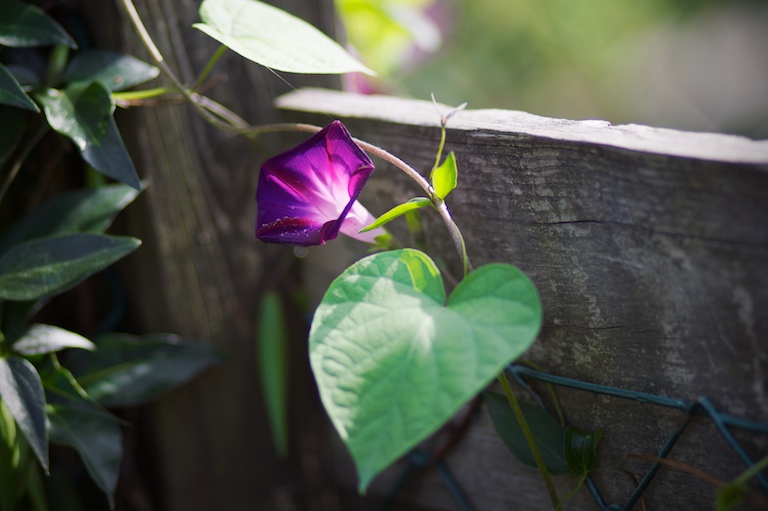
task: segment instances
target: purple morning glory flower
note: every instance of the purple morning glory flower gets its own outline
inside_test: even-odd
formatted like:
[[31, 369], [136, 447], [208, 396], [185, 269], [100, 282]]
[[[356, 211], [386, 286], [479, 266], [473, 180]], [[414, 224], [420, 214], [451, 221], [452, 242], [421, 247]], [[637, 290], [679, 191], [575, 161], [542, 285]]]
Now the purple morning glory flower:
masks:
[[380, 228], [364, 233], [357, 232], [376, 219], [356, 200], [374, 168], [373, 163], [363, 150], [354, 142], [341, 122], [335, 121], [293, 149], [267, 160], [261, 167], [256, 197], [258, 210], [256, 237], [264, 242], [292, 244], [302, 246], [320, 245], [337, 237], [339, 232], [366, 242], [375, 243], [374, 238], [386, 232]]

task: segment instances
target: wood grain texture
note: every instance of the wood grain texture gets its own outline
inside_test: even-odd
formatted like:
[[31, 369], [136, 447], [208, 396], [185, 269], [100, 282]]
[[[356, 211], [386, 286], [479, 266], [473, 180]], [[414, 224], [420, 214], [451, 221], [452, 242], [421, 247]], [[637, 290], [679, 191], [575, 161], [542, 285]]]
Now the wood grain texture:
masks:
[[[768, 423], [768, 142], [724, 135], [689, 133], [639, 126], [612, 126], [602, 121], [573, 121], [543, 118], [520, 112], [481, 110], [459, 112], [449, 123], [446, 150], [455, 151], [459, 167], [459, 186], [447, 203], [465, 236], [473, 265], [502, 261], [520, 266], [537, 284], [544, 306], [544, 325], [539, 340], [525, 357], [539, 364], [547, 373], [685, 400], [707, 395], [721, 411]], [[355, 136], [391, 151], [425, 174], [430, 170], [439, 138], [439, 118], [430, 102], [305, 90], [278, 99], [287, 119], [325, 124], [330, 116], [341, 119]], [[655, 455], [684, 414], [641, 403], [565, 389], [557, 389], [568, 420], [583, 429], [605, 428], [600, 467], [595, 479], [608, 502], [624, 502], [635, 485], [622, 470], [622, 459], [632, 453]], [[447, 461], [477, 509], [547, 509], [548, 497], [535, 471], [520, 465], [503, 447], [484, 414]], [[707, 419], [696, 417], [671, 456], [727, 481], [745, 468]], [[713, 507], [714, 489], [691, 476], [663, 468], [645, 496], [650, 510], [708, 509]], [[362, 202], [377, 214], [421, 192], [392, 166], [377, 161], [378, 168], [362, 195]], [[404, 501], [419, 502], [432, 509], [456, 509], [434, 470], [409, 484]], [[426, 215], [430, 248], [456, 264], [449, 241], [434, 215]], [[768, 453], [767, 439], [745, 433], [740, 436], [753, 459]], [[565, 509], [597, 509], [584, 491]], [[640, 478], [648, 465], [633, 460], [625, 467]], [[396, 471], [383, 475], [375, 488], [385, 492]], [[565, 476], [559, 482], [561, 496], [576, 480]], [[403, 228], [395, 223], [392, 230], [403, 236]]]
[[[319, 412], [305, 357], [301, 356], [306, 337], [300, 323], [291, 326], [295, 338], [291, 411], [294, 415], [292, 457], [283, 462], [274, 455], [259, 386], [255, 347], [260, 294], [292, 266], [290, 248], [261, 245], [254, 238], [256, 180], [260, 161], [284, 147], [277, 136], [264, 136], [256, 143], [210, 128], [188, 105], [178, 104], [118, 112], [118, 121], [138, 170], [149, 186], [125, 216], [125, 230], [145, 240], [141, 250], [135, 255], [126, 280], [135, 316], [132, 329], [142, 332], [167, 331], [214, 343], [224, 358], [223, 363], [145, 410], [140, 422], [139, 447], [157, 508], [170, 510], [259, 509], [335, 509], [338, 498], [328, 486], [317, 458], [323, 447], [312, 428], [312, 415]], [[198, 21], [199, 0], [144, 0], [135, 2], [145, 24], [169, 64], [186, 83], [191, 83], [220, 45], [190, 25]], [[206, 93], [255, 125], [277, 120], [272, 100], [291, 87], [267, 70], [228, 51], [218, 62], [211, 76], [212, 89]], [[88, 1], [86, 15], [101, 44], [151, 61], [124, 12], [115, 9], [118, 2]], [[332, 33], [335, 27], [332, 1], [279, 0], [271, 2]], [[292, 84], [339, 87], [339, 77], [291, 75]], [[171, 85], [164, 76], [149, 86]]]

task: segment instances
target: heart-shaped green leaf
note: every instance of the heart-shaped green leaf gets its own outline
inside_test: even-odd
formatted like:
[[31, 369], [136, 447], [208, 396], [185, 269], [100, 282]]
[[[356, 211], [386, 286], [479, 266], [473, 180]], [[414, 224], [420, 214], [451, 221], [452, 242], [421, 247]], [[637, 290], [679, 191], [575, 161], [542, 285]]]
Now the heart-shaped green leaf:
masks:
[[203, 0], [200, 9], [200, 16], [203, 22], [192, 25], [242, 56], [264, 66], [282, 71], [298, 73], [342, 73], [353, 72], [374, 73], [354, 58], [338, 44], [308, 23], [280, 9], [256, 0]]
[[[528, 424], [548, 473], [555, 475], [561, 475], [569, 472], [569, 466], [564, 451], [564, 443], [565, 428], [544, 409], [520, 400], [519, 405]], [[488, 408], [495, 430], [512, 454], [520, 461], [526, 465], [536, 468], [536, 462], [522, 429], [505, 395], [490, 391], [483, 393], [484, 400]]]
[[593, 433], [586, 433], [574, 426], [569, 426], [565, 431], [563, 445], [566, 459], [572, 473], [583, 476], [597, 469], [599, 465], [599, 461], [596, 450], [599, 442], [602, 437], [602, 429], [598, 429]]
[[504, 366], [524, 352], [533, 342], [541, 326], [542, 312], [536, 288], [518, 268], [504, 264], [490, 264], [477, 269], [458, 285], [446, 303], [443, 283], [435, 263], [421, 251], [406, 249], [375, 254], [359, 261], [342, 273], [330, 286], [315, 314], [310, 333], [310, 360], [325, 409], [357, 464], [361, 491], [385, 467], [437, 429], [467, 401], [483, 389]]

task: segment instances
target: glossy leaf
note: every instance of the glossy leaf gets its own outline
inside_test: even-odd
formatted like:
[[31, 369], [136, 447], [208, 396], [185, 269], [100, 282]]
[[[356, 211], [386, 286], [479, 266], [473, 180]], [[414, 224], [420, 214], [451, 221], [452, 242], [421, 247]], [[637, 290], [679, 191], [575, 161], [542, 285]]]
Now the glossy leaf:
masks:
[[391, 209], [377, 218], [374, 222], [359, 231], [362, 232], [366, 232], [382, 226], [388, 223], [396, 218], [416, 209], [431, 205], [431, 201], [427, 198], [423, 197], [417, 197], [410, 200]]
[[17, 430], [15, 421], [11, 412], [0, 398], [0, 509], [7, 510], [5, 509], [15, 510], [16, 506], [19, 481], [19, 472], [21, 456], [19, 443], [17, 439]]
[[587, 434], [574, 426], [570, 426], [565, 430], [564, 439], [564, 451], [569, 468], [571, 472], [577, 475], [585, 475], [597, 469], [599, 465], [599, 462], [596, 451], [597, 445], [602, 437], [602, 429], [598, 429], [593, 433]]
[[139, 337], [122, 334], [107, 334], [96, 339], [97, 350], [93, 352], [74, 352], [69, 354], [67, 364], [88, 395], [104, 406], [113, 407], [138, 406], [153, 401], [191, 379], [221, 359], [211, 344], [184, 339], [170, 334], [157, 334]]
[[95, 346], [92, 342], [78, 334], [55, 326], [42, 324], [34, 324], [11, 345], [11, 350], [18, 354], [28, 356], [50, 353], [70, 348], [76, 348], [88, 350], [94, 350]]
[[438, 197], [444, 199], [452, 191], [456, 188], [458, 172], [454, 153], [451, 151], [442, 164], [433, 171], [431, 177], [432, 185]]
[[491, 264], [478, 268], [458, 285], [446, 302], [445, 290], [437, 266], [423, 253], [409, 248], [375, 254], [359, 261], [346, 270], [331, 284], [315, 314], [310, 331], [310, 361], [325, 409], [356, 462], [362, 490], [384, 468], [437, 429], [465, 403], [484, 388], [504, 366], [524, 352], [533, 343], [541, 324], [542, 312], [536, 288], [519, 269], [503, 264]]
[[127, 184], [138, 190], [141, 188], [138, 176], [117, 129], [112, 115], [114, 108], [110, 91], [101, 82], [94, 82], [84, 88], [79, 84], [73, 85], [64, 90], [49, 89], [36, 96], [42, 105], [47, 121], [52, 128], [74, 142], [84, 160], [97, 170], [107, 176]]
[[40, 111], [38, 107], [26, 93], [12, 74], [7, 70], [5, 66], [0, 63], [0, 104], [7, 105], [13, 107], [29, 110], [36, 112]]
[[247, 59], [276, 70], [298, 73], [327, 73], [331, 74], [353, 72], [374, 73], [354, 58], [337, 43], [308, 23], [284, 11], [257, 0], [203, 0], [200, 9], [201, 23], [192, 25]]
[[99, 81], [112, 91], [120, 91], [150, 80], [159, 75], [159, 69], [132, 56], [106, 50], [95, 49], [78, 53], [69, 63], [62, 77], [62, 81], [69, 82], [77, 81], [89, 83], [95, 81]]
[[2, 105], [0, 105], [0, 118], [3, 120], [0, 123], [0, 168], [4, 167], [3, 166], [13, 153], [24, 133], [24, 129], [26, 122], [26, 112], [20, 109]]
[[[547, 412], [541, 408], [521, 400], [519, 403], [541, 455], [548, 472], [554, 475], [569, 473], [569, 466], [565, 456], [563, 445], [565, 432], [565, 428]], [[521, 428], [513, 411], [504, 395], [496, 392], [486, 391], [483, 396], [496, 431], [507, 447], [517, 459], [524, 464], [535, 468], [537, 465]]]
[[0, 257], [0, 298], [11, 300], [33, 300], [54, 295], [70, 289], [91, 275], [107, 267], [136, 249], [142, 243], [138, 239], [127, 237], [119, 237], [89, 234], [70, 235], [36, 239], [17, 245]]
[[39, 208], [15, 223], [0, 235], [0, 254], [19, 243], [35, 238], [66, 234], [87, 233], [99, 234], [104, 232], [111, 224], [117, 214], [135, 199], [140, 191], [121, 183], [80, 190], [60, 195], [46, 202]]
[[13, 416], [19, 429], [23, 434], [43, 468], [48, 471], [48, 433], [46, 428], [45, 409], [45, 396], [40, 378], [34, 366], [28, 360], [15, 356], [0, 357], [0, 398], [8, 408]]
[[74, 49], [78, 46], [69, 34], [57, 23], [39, 8], [29, 3], [16, 0], [2, 0], [0, 4], [0, 45], [12, 47], [26, 47], [45, 46], [61, 44], [66, 45]]
[[259, 355], [258, 363], [261, 383], [274, 444], [278, 456], [285, 457], [288, 453], [288, 393], [287, 338], [284, 312], [278, 293], [267, 293], [262, 300], [259, 321], [258, 351]]
[[50, 436], [51, 442], [72, 447], [77, 451], [84, 463], [88, 472], [96, 484], [107, 496], [111, 509], [114, 509], [114, 492], [116, 487], [123, 454], [122, 445], [122, 436], [118, 420], [102, 410], [85, 400], [56, 397], [47, 408], [47, 414], [50, 426]]

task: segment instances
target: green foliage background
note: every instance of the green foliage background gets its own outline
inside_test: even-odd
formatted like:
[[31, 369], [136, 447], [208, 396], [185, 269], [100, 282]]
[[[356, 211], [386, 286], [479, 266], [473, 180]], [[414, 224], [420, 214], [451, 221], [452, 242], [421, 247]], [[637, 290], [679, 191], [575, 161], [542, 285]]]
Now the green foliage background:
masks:
[[[368, 9], [364, 17], [359, 4], [373, 4], [390, 13], [392, 5], [422, 8], [431, 2], [423, 0], [337, 0], [345, 15], [350, 43], [360, 50], [366, 63], [389, 79], [376, 85], [376, 89], [427, 99], [434, 92], [441, 102], [449, 104], [469, 103], [469, 108], [501, 108], [522, 110], [541, 115], [568, 118], [603, 118], [615, 123], [631, 122], [689, 130], [739, 133], [758, 138], [768, 138], [768, 61], [761, 56], [768, 52], [768, 3], [754, 0], [651, 0], [639, 1], [587, 0], [433, 0], [431, 10], [446, 13], [448, 31], [440, 50], [425, 59], [422, 53], [401, 54], [403, 44], [393, 27], [382, 36], [383, 27], [392, 26], [392, 21], [375, 20]], [[408, 35], [400, 26], [401, 38]]]

